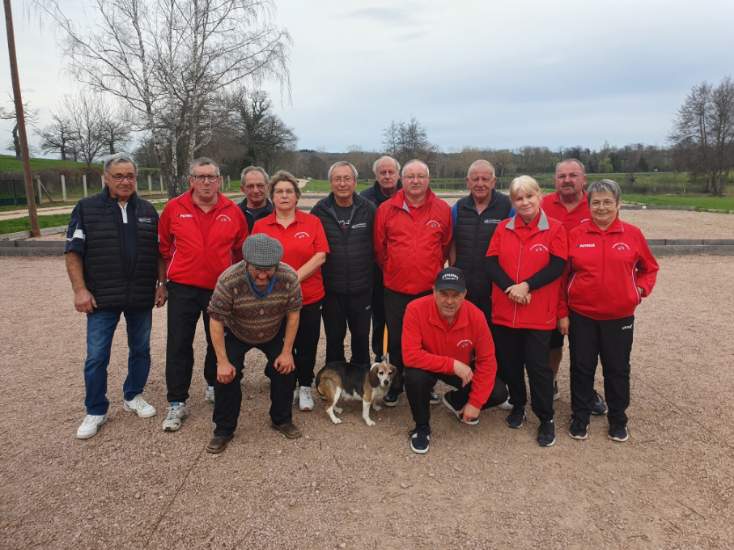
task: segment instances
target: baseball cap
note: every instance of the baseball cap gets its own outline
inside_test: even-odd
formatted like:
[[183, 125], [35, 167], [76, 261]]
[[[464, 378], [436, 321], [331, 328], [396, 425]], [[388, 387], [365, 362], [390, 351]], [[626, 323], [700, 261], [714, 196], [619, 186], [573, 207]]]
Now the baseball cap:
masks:
[[466, 291], [466, 285], [464, 273], [460, 268], [454, 267], [447, 267], [440, 272], [435, 280], [434, 287], [437, 290], [454, 290], [460, 292]]

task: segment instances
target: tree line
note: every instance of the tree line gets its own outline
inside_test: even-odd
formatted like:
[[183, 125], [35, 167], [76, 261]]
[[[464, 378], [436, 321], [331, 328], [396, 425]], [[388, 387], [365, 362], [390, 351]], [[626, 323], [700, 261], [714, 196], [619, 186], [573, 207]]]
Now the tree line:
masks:
[[[590, 173], [687, 170], [694, 179], [704, 180], [707, 192], [722, 194], [734, 164], [734, 85], [729, 77], [716, 86], [705, 83], [694, 86], [675, 118], [668, 148], [634, 144], [618, 147], [606, 145], [596, 150], [580, 146], [555, 150], [545, 147], [524, 147], [517, 149], [488, 149], [466, 148], [458, 152], [443, 152], [429, 140], [425, 127], [416, 119], [389, 122], [383, 133], [382, 152], [365, 152], [356, 147], [343, 155], [296, 149], [297, 135], [272, 111], [272, 101], [259, 87], [266, 78], [280, 82], [284, 90], [289, 90], [288, 54], [291, 42], [288, 32], [273, 23], [271, 0], [99, 0], [96, 4], [99, 25], [88, 26], [67, 16], [58, 0], [36, 0], [65, 36], [65, 50], [73, 73], [86, 85], [90, 95], [69, 99], [53, 113], [53, 123], [40, 131], [43, 150], [87, 163], [130, 142], [132, 133], [142, 136], [136, 155], [144, 166], [158, 167], [172, 197], [182, 191], [188, 165], [194, 156], [209, 155], [222, 163], [229, 175], [235, 176], [247, 163], [288, 169], [299, 175], [323, 179], [332, 160], [346, 158], [356, 163], [363, 177], [369, 176], [373, 159], [385, 152], [402, 161], [418, 157], [428, 162], [435, 177], [462, 178], [469, 163], [480, 156], [493, 161], [499, 175], [551, 172], [559, 159], [571, 156], [583, 161]], [[111, 100], [111, 107], [99, 101], [100, 96]]]

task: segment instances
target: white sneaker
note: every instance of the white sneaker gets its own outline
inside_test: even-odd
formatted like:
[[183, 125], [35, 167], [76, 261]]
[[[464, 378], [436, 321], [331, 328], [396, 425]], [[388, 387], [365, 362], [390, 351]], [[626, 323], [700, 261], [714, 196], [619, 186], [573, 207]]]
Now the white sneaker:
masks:
[[307, 386], [301, 386], [299, 389], [298, 399], [299, 401], [299, 409], [302, 411], [312, 411], [314, 407], [314, 403], [312, 395], [312, 391], [311, 387]]
[[215, 390], [213, 386], [207, 386], [207, 388], [205, 392], [205, 399], [208, 403], [213, 404], [215, 403]]
[[107, 414], [101, 415], [91, 415], [87, 414], [78, 429], [76, 435], [77, 439], [87, 439], [92, 437], [97, 434], [99, 427], [107, 421]]
[[167, 410], [167, 414], [162, 426], [164, 431], [178, 431], [181, 427], [183, 421], [188, 415], [188, 411], [185, 402], [171, 402]]
[[499, 409], [504, 410], [512, 410], [513, 406], [510, 401], [508, 397], [504, 402], [499, 405], [498, 406]]
[[145, 401], [141, 394], [137, 394], [131, 401], [123, 400], [123, 410], [136, 413], [139, 418], [148, 418], [156, 415], [156, 409], [152, 405]]

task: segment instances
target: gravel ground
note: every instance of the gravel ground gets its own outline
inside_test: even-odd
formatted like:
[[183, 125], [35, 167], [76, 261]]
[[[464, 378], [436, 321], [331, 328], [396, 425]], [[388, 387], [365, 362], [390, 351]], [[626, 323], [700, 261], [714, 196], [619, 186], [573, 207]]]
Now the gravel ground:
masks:
[[[333, 426], [319, 404], [315, 412], [293, 414], [306, 437], [290, 442], [269, 428], [264, 358], [257, 352], [248, 354], [243, 409], [236, 437], [223, 455], [211, 456], [203, 450], [211, 434], [210, 407], [203, 401], [203, 329], [197, 335], [197, 368], [190, 403], [193, 413], [179, 433], [163, 433], [160, 428], [165, 408], [165, 310], [155, 312], [152, 342], [153, 367], [145, 396], [159, 409], [156, 418], [141, 420], [122, 410], [120, 396], [126, 357], [124, 327], [120, 328], [113, 347], [109, 381], [110, 421], [92, 440], [78, 441], [73, 436], [83, 414], [84, 317], [74, 312], [62, 258], [0, 258], [4, 287], [0, 304], [5, 314], [0, 321], [2, 368], [0, 434], [0, 547], [5, 548], [387, 548], [453, 547], [458, 548], [730, 548], [734, 537], [734, 415], [726, 397], [734, 392], [734, 342], [731, 329], [733, 257], [663, 257], [657, 289], [639, 309], [633, 360], [630, 442], [621, 445], [607, 440], [605, 419], [593, 417], [590, 440], [578, 442], [565, 435], [570, 416], [566, 360], [560, 378], [562, 397], [556, 403], [557, 445], [542, 450], [535, 442], [536, 418], [519, 431], [505, 428], [502, 411], [486, 411], [477, 427], [462, 426], [440, 406], [433, 408], [433, 440], [429, 454], [418, 457], [408, 449], [407, 432], [411, 425], [407, 403], [372, 414], [378, 425], [370, 429], [362, 422], [357, 404], [346, 405], [342, 425]], [[675, 226], [692, 228], [684, 219]]]

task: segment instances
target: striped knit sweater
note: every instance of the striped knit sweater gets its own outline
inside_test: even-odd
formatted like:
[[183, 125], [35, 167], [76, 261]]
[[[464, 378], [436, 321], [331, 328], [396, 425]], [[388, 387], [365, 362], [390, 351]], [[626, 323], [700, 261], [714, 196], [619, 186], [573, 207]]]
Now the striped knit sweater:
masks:
[[272, 340], [277, 334], [287, 312], [300, 310], [302, 306], [302, 295], [296, 272], [289, 266], [281, 261], [275, 274], [276, 281], [270, 294], [260, 299], [254, 292], [248, 280], [245, 261], [240, 261], [223, 272], [218, 280], [207, 311], [211, 317], [223, 323], [235, 337], [244, 342], [252, 344], [260, 344]]

